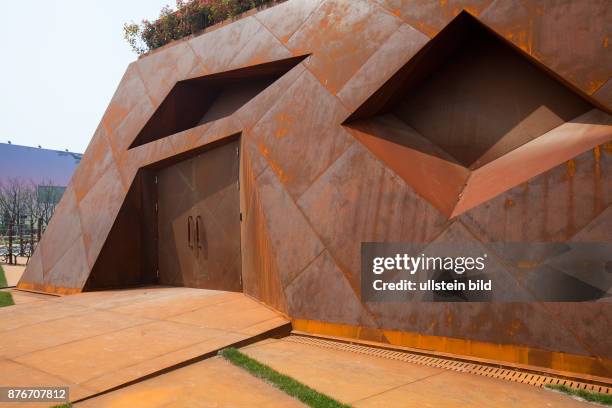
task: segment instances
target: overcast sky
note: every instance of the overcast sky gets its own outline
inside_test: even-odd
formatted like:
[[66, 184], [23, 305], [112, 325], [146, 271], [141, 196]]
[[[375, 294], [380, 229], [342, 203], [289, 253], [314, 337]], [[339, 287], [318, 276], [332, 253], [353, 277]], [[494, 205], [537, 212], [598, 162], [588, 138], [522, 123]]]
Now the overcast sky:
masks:
[[165, 4], [175, 5], [173, 0], [35, 0], [26, 2], [14, 1], [2, 3], [3, 17], [0, 32], [2, 56], [0, 62], [0, 142], [17, 144], [78, 152], [84, 151], [127, 65], [137, 58], [123, 39], [122, 27], [124, 22], [134, 21], [139, 22], [144, 18], [154, 19]]

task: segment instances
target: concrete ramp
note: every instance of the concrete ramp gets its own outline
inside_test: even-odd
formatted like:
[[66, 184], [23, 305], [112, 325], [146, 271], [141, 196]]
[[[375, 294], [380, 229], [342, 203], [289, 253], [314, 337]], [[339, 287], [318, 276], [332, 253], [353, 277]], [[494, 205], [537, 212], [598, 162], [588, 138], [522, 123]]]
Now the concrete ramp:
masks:
[[289, 322], [281, 315], [241, 293], [170, 287], [153, 287], [136, 289], [83, 293], [65, 297], [39, 296], [33, 301], [0, 309], [0, 370], [3, 374], [3, 386], [70, 386], [71, 401], [77, 400], [132, 383], [214, 355], [220, 349], [230, 346], [241, 346], [289, 329]]

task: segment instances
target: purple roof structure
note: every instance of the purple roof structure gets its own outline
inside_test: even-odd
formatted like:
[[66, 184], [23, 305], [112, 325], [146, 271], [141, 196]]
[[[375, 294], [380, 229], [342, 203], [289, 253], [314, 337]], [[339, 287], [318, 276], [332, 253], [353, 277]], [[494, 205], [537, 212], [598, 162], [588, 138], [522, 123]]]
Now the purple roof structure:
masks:
[[67, 186], [74, 171], [80, 162], [83, 154], [77, 153], [22, 146], [12, 144], [0, 143], [0, 183], [4, 180], [15, 178], [19, 178], [39, 184], [43, 182], [58, 186]]

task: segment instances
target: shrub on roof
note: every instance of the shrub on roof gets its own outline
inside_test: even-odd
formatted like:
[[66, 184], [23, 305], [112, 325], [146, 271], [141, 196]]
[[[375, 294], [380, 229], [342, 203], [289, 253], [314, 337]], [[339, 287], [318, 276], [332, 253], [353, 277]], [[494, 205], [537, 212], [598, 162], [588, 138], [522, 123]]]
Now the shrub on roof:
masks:
[[124, 24], [124, 37], [134, 52], [140, 55], [164, 45], [170, 42], [198, 32], [214, 24], [233, 18], [242, 13], [254, 8], [260, 7], [267, 4], [278, 2], [278, 0], [176, 0], [176, 11], [168, 6], [163, 7], [157, 20], [151, 21], [144, 19], [141, 24], [131, 23]]

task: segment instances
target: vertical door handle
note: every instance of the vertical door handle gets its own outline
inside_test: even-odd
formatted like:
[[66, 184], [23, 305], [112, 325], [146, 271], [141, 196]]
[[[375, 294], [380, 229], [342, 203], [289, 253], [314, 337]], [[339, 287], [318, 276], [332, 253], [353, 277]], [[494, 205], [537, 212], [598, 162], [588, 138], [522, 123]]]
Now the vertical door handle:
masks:
[[196, 216], [196, 245], [198, 249], [201, 249], [202, 247], [200, 240], [200, 222], [202, 219], [200, 215]]
[[188, 244], [189, 248], [193, 249], [193, 245], [191, 237], [191, 227], [193, 223], [193, 218], [192, 216], [188, 216], [187, 221], [187, 226]]

